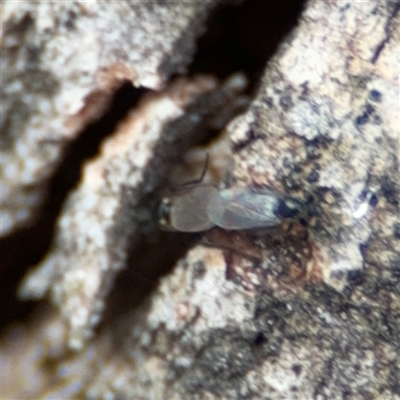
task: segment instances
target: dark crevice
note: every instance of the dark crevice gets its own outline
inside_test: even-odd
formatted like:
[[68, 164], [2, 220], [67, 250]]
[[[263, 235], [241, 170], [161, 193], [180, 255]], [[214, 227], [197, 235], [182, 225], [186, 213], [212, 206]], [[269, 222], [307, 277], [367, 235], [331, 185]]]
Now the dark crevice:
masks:
[[[115, 343], [118, 348], [120, 335], [120, 330], [116, 330], [116, 327], [126, 331], [126, 325], [124, 328], [124, 316], [131, 316], [133, 309], [142, 304], [145, 300], [157, 286], [161, 277], [171, 272], [178, 259], [184, 256], [188, 249], [201, 239], [202, 234], [189, 234], [178, 232], [159, 232], [157, 241], [154, 244], [144, 237], [136, 246], [135, 250], [129, 255], [126, 269], [119, 273], [111, 291], [107, 297], [105, 310], [98, 331], [112, 331], [117, 342]], [[131, 320], [128, 317], [128, 326]]]
[[[88, 127], [78, 135], [78, 139], [70, 145], [65, 157], [50, 183], [48, 199], [40, 211], [35, 225], [0, 242], [0, 250], [4, 266], [0, 271], [0, 279], [8, 284], [3, 285], [0, 329], [12, 321], [27, 317], [34, 307], [34, 303], [18, 301], [15, 294], [19, 283], [29, 267], [39, 262], [49, 249], [55, 232], [56, 221], [68, 193], [79, 183], [82, 163], [97, 153], [102, 140], [108, 135], [112, 134], [116, 125], [137, 102], [144, 92], [133, 88], [131, 84], [125, 83], [116, 94], [107, 113], [97, 122]], [[205, 33], [197, 42], [198, 49], [188, 70], [188, 74], [209, 73], [223, 80], [233, 73], [240, 71], [246, 74], [250, 83], [249, 92], [254, 93], [257, 88], [268, 59], [273, 55], [283, 38], [295, 25], [305, 0], [249, 0], [240, 5], [223, 5], [213, 12], [206, 25]], [[160, 277], [172, 269], [176, 262], [201, 235], [190, 235], [162, 232], [158, 244], [153, 244], [144, 237], [128, 263], [130, 267], [120, 273], [107, 302], [107, 311], [103, 327], [110, 326], [109, 322], [115, 322], [115, 310], [121, 309], [120, 316], [139, 303], [154, 289]]]
[[[254, 92], [268, 60], [273, 54], [285, 34], [289, 32], [296, 22], [303, 2], [298, 0], [276, 1], [251, 0], [238, 7], [230, 5], [222, 7], [213, 13], [208, 22], [206, 32], [198, 41], [198, 50], [189, 69], [189, 74], [209, 73], [223, 80], [233, 73], [241, 70], [248, 76], [250, 83], [250, 91]], [[188, 234], [177, 232], [159, 232], [155, 243], [153, 235], [150, 239], [143, 236], [139, 243], [132, 245], [135, 250], [130, 254], [126, 269], [118, 275], [105, 303], [106, 308], [98, 330], [102, 332], [111, 330], [116, 338], [116, 345], [120, 344], [121, 331], [126, 331], [124, 316], [128, 316], [128, 326], [133, 309], [143, 303], [152, 291], [156, 288], [161, 277], [169, 273], [188, 249], [201, 239], [204, 233]], [[220, 133], [211, 130], [201, 142], [208, 141]]]
[[26, 318], [35, 306], [36, 302], [22, 302], [17, 299], [16, 292], [18, 286], [29, 267], [38, 263], [45, 255], [49, 249], [55, 232], [56, 221], [61, 211], [64, 202], [70, 191], [78, 184], [81, 174], [81, 167], [84, 162], [98, 153], [100, 144], [104, 138], [113, 133], [116, 125], [137, 102], [144, 93], [144, 89], [136, 89], [129, 83], [124, 83], [116, 93], [107, 112], [100, 119], [86, 127], [82, 132], [77, 135], [77, 139], [68, 145], [64, 159], [48, 184], [48, 196], [40, 210], [37, 218], [31, 227], [20, 231], [0, 241], [1, 266], [0, 271], [0, 279], [2, 286], [0, 309], [0, 329], [4, 328], [10, 321]]
[[250, 83], [250, 92], [252, 93], [256, 90], [268, 60], [275, 52], [286, 34], [290, 32], [296, 24], [305, 0], [249, 0], [238, 6], [222, 6], [213, 12], [207, 24], [206, 33], [198, 40], [198, 50], [189, 69], [189, 74], [204, 73], [210, 73], [222, 79], [227, 78], [230, 74], [240, 71], [246, 74]]
[[392, 23], [395, 17], [396, 17], [400, 10], [400, 3], [398, 2], [394, 2], [392, 8], [390, 15], [391, 14], [386, 24], [385, 29], [386, 36], [385, 37], [377, 46], [373, 55], [371, 59], [371, 64], [375, 64], [380, 56], [381, 53], [385, 47], [388, 42], [392, 39], [393, 33], [391, 32], [392, 28]]

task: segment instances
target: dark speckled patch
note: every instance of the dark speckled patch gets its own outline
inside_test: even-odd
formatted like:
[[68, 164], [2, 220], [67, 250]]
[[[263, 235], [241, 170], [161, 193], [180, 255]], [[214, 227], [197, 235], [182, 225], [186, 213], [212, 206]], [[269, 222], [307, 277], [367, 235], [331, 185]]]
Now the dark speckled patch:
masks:
[[342, 294], [326, 284], [322, 283], [323, 284], [315, 285], [311, 284], [306, 286], [306, 290], [309, 291], [313, 298], [321, 305], [325, 305], [330, 312], [333, 313], [341, 312], [347, 309], [348, 301]]
[[388, 380], [389, 387], [393, 394], [400, 395], [400, 367], [398, 366], [394, 363], [391, 368]]
[[[2, 141], [3, 148], [11, 146], [13, 142], [13, 138], [20, 135], [31, 115], [37, 112], [37, 101], [33, 102], [26, 94], [33, 95], [38, 94], [44, 97], [52, 98], [59, 89], [59, 82], [50, 72], [42, 69], [41, 59], [41, 55], [43, 51], [41, 43], [33, 43], [32, 37], [36, 36], [35, 27], [35, 22], [31, 15], [28, 13], [22, 17], [15, 20], [11, 18], [5, 25], [5, 36], [14, 41], [17, 45], [13, 47], [5, 47], [3, 50], [4, 54], [4, 58], [8, 60], [8, 64], [7, 70], [3, 77], [3, 82], [5, 90], [5, 94], [8, 98], [7, 106], [10, 108], [5, 111], [6, 118], [2, 122], [1, 130], [3, 134]], [[21, 88], [18, 92], [8, 93], [7, 88], [16, 82], [20, 83]], [[18, 68], [13, 65], [23, 65], [23, 69]]]
[[64, 26], [69, 30], [72, 31], [76, 29], [76, 25], [77, 13], [72, 10], [68, 10], [63, 21]]
[[302, 366], [298, 364], [294, 364], [292, 367], [293, 372], [297, 375], [295, 376], [299, 376], [300, 375], [302, 370]]
[[314, 183], [318, 182], [320, 177], [319, 168], [318, 169], [315, 165], [307, 177], [307, 181], [310, 183]]
[[380, 102], [382, 99], [382, 93], [375, 89], [372, 89], [369, 93], [369, 99], [372, 101], [376, 102]]
[[199, 261], [194, 266], [194, 278], [199, 279], [203, 278], [206, 272], [206, 268], [203, 262]]
[[284, 111], [288, 111], [289, 109], [293, 107], [293, 101], [290, 95], [284, 95], [280, 98], [279, 103], [280, 107], [281, 106]]
[[[2, 132], [2, 137], [1, 144], [2, 148], [8, 148], [12, 145], [14, 138], [16, 138], [26, 126], [27, 122], [32, 115], [37, 112], [37, 103], [28, 102], [23, 95], [24, 92], [32, 94], [33, 93], [52, 98], [59, 88], [59, 82], [48, 72], [35, 69], [33, 70], [26, 70], [19, 76], [14, 78], [19, 81], [20, 81], [24, 89], [20, 92], [12, 96], [15, 98], [13, 102], [10, 98], [7, 104], [11, 107], [3, 114], [7, 117], [2, 122], [0, 128]], [[7, 86], [7, 81], [3, 83]]]
[[248, 372], [250, 368], [254, 368], [255, 357], [252, 347], [255, 338], [245, 338], [240, 330], [229, 332], [217, 329], [210, 331], [203, 346], [197, 354], [193, 368], [187, 373], [184, 379], [184, 384], [189, 393], [194, 393], [203, 390], [208, 391], [217, 395], [221, 395], [237, 387], [240, 379]]
[[17, 21], [11, 20], [7, 23], [5, 25], [4, 33], [4, 37], [14, 36], [18, 36], [21, 37], [27, 34], [34, 26], [34, 21], [32, 17], [29, 13], [26, 13], [22, 18]]
[[394, 236], [396, 239], [400, 239], [400, 222], [396, 222], [395, 224], [394, 222], [393, 228], [393, 232]]
[[23, 129], [27, 120], [29, 119], [33, 111], [25, 102], [18, 98], [15, 98], [14, 102], [11, 103], [11, 107], [4, 112], [5, 118], [0, 120], [0, 131], [2, 132], [0, 144], [2, 149], [10, 148], [13, 143], [13, 138], [17, 136]]
[[26, 71], [23, 77], [19, 78], [23, 82], [25, 90], [30, 93], [35, 93], [45, 95], [50, 97], [54, 95], [58, 91], [59, 87], [59, 83], [50, 72], [38, 69], [30, 71]]
[[400, 191], [398, 185], [394, 182], [387, 176], [386, 176], [382, 178], [381, 183], [381, 191], [383, 195], [389, 204], [396, 205], [400, 204], [399, 203], [399, 196]]

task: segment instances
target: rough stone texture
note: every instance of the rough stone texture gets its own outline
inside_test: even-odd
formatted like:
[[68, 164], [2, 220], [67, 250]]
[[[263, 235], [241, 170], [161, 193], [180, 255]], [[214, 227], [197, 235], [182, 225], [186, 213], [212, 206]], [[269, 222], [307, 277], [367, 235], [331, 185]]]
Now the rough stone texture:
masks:
[[159, 90], [171, 74], [185, 72], [186, 65], [190, 62], [194, 49], [194, 40], [202, 31], [202, 25], [209, 11], [217, 2], [199, 2], [185, 3], [184, 7], [178, 2], [137, 2], [121, 1], [109, 3], [97, 2], [86, 3], [70, 1], [66, 2], [6, 2], [2, 4], [1, 21], [2, 34], [1, 53], [2, 87], [2, 101], [0, 107], [2, 137], [0, 159], [2, 182], [1, 200], [2, 204], [0, 235], [7, 235], [32, 222], [46, 194], [46, 184], [60, 162], [68, 145], [88, 124], [102, 115], [117, 87], [126, 79], [135, 85]]
[[[83, 341], [91, 335], [93, 325], [97, 324], [104, 305], [103, 300], [113, 283], [116, 272], [126, 266], [128, 254], [140, 243], [140, 234], [154, 234], [157, 230], [157, 213], [158, 197], [155, 192], [165, 178], [172, 155], [176, 156], [179, 149], [199, 140], [205, 128], [205, 119], [210, 120], [206, 125], [210, 126], [214, 117], [231, 110], [232, 115], [241, 104], [240, 97], [237, 105], [235, 100], [237, 91], [244, 88], [245, 80], [235, 76], [217, 91], [217, 80], [209, 77], [200, 77], [192, 80], [181, 79], [171, 85], [167, 91], [146, 96], [119, 126], [113, 136], [104, 141], [99, 156], [83, 166], [83, 178], [79, 188], [70, 195], [58, 224], [58, 232], [55, 243], [47, 258], [27, 278], [20, 291], [21, 297], [38, 299], [51, 292], [53, 303], [58, 305], [63, 316], [68, 320], [70, 329], [70, 346], [81, 347]], [[195, 111], [188, 111], [190, 105]]]
[[[294, 223], [262, 236], [249, 232], [234, 233], [215, 230], [205, 234], [202, 244], [191, 249], [161, 281], [155, 291], [139, 306], [105, 322], [98, 336], [79, 353], [63, 356], [41, 347], [42, 365], [51, 360], [53, 364], [51, 383], [36, 387], [31, 399], [49, 395], [72, 398], [165, 399], [400, 399], [400, 281], [399, 92], [399, 3], [375, 1], [365, 2], [322, 1], [316, 0], [307, 5], [296, 28], [268, 65], [257, 96], [246, 113], [228, 125], [235, 165], [225, 179], [225, 185], [270, 185], [283, 192], [303, 198], [309, 205], [308, 224]], [[160, 184], [165, 173], [154, 163], [155, 179], [151, 185]], [[44, 321], [42, 340], [57, 344], [56, 338], [49, 341], [46, 327], [52, 323]], [[139, 213], [139, 202], [135, 208], [120, 209], [126, 216]], [[22, 367], [12, 363], [13, 373], [22, 375]], [[32, 341], [21, 341], [21, 347], [32, 348]], [[160, 251], [158, 262], [163, 263], [164, 252]], [[38, 365], [38, 374], [45, 370]]]

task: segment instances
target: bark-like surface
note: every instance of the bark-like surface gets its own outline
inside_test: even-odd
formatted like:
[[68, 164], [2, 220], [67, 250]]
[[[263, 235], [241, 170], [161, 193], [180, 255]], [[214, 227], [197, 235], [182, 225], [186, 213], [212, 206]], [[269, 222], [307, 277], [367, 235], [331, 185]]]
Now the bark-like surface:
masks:
[[[223, 125], [242, 105], [243, 80], [236, 78], [221, 84], [209, 77], [180, 80], [156, 95], [146, 97], [105, 143], [98, 158], [85, 165], [83, 181], [68, 199], [59, 222], [54, 245], [43, 263], [33, 270], [20, 289], [24, 297], [49, 297], [57, 307], [26, 326], [17, 343], [12, 332], [3, 340], [8, 398], [38, 398], [51, 395], [57, 398], [188, 399], [400, 399], [400, 251], [399, 120], [400, 4], [392, 2], [313, 1], [308, 3], [295, 30], [288, 36], [266, 69], [257, 95], [245, 113], [229, 123], [227, 130], [234, 164], [221, 185], [232, 186], [273, 186], [277, 191], [303, 199], [308, 205], [307, 224], [294, 221], [268, 233], [210, 231], [164, 276], [150, 294], [132, 310], [124, 303], [139, 290], [139, 282], [131, 287], [116, 279], [116, 272], [127, 267], [126, 279], [146, 267], [162, 271], [171, 243], [181, 240], [179, 234], [158, 234], [154, 217], [161, 186], [165, 183], [172, 159], [209, 128]], [[93, 329], [102, 317], [101, 328], [93, 338]], [[156, 242], [153, 248], [143, 242], [150, 236]], [[81, 349], [73, 354], [67, 346]]]

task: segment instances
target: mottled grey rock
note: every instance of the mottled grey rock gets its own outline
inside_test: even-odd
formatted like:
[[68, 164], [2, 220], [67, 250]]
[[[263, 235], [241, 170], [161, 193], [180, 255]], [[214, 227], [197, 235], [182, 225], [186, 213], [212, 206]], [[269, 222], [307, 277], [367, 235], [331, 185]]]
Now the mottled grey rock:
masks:
[[62, 3], [56, 2], [6, 2], [2, 5], [1, 22], [2, 31], [1, 56], [2, 82], [2, 101], [0, 106], [1, 146], [0, 156], [2, 184], [1, 199], [2, 205], [0, 235], [5, 236], [32, 223], [45, 197], [48, 182], [65, 155], [68, 144], [76, 138], [88, 124], [101, 116], [116, 90], [125, 79], [138, 86], [159, 90], [171, 74], [183, 73], [192, 56], [196, 37], [202, 32], [204, 20], [216, 3], [207, 2], [185, 3], [184, 7], [178, 2], [161, 3], [120, 1], [107, 4], [103, 2], [86, 3], [71, 1]]
[[[153, 241], [157, 234], [157, 208], [159, 200], [157, 189], [166, 178], [168, 167], [179, 151], [200, 139], [205, 126], [210, 124], [213, 118], [222, 112], [227, 113], [230, 107], [234, 113], [238, 87], [235, 78], [219, 88], [215, 79], [203, 76], [192, 80], [182, 79], [170, 85], [169, 89], [156, 95], [145, 96], [141, 103], [122, 121], [113, 136], [104, 141], [99, 156], [83, 165], [83, 178], [78, 188], [68, 198], [59, 221], [54, 245], [46, 258], [28, 275], [20, 290], [20, 297], [26, 299], [40, 299], [50, 292], [52, 300], [67, 321], [70, 329], [69, 344], [75, 348], [80, 348], [85, 340], [91, 336], [93, 326], [97, 325], [104, 306], [104, 300], [113, 284], [116, 272], [126, 267], [128, 256], [140, 243], [142, 234], [153, 235]], [[194, 111], [187, 111], [191, 106]]]
[[[55, 375], [54, 384], [43, 384], [35, 393], [37, 398], [44, 393], [62, 397], [67, 389], [69, 398], [170, 399], [400, 399], [400, 361], [399, 117], [399, 4], [394, 2], [315, 1], [308, 2], [295, 30], [288, 36], [267, 66], [256, 97], [246, 112], [227, 126], [233, 156], [233, 166], [221, 184], [227, 186], [271, 186], [280, 193], [296, 196], [308, 204], [308, 218], [281, 227], [269, 233], [210, 231], [160, 281], [156, 288], [135, 309], [111, 307], [116, 315], [105, 321], [99, 334], [76, 354], [57, 358], [55, 362], [64, 375]], [[166, 149], [154, 148], [145, 137], [136, 138], [138, 145], [144, 140], [147, 160], [130, 174], [143, 183], [126, 198], [116, 188], [122, 181], [107, 182], [109, 193], [118, 211], [99, 228], [99, 233], [124, 226], [122, 220], [136, 221], [131, 230], [121, 230], [124, 245], [102, 250], [97, 246], [100, 257], [120, 251], [118, 269], [124, 265], [128, 232], [135, 238], [141, 213], [141, 199], [162, 183], [168, 170], [158, 163], [180, 143], [172, 141]], [[86, 264], [83, 252], [66, 242], [56, 243], [49, 257], [63, 264], [63, 273], [53, 281], [54, 267], [42, 271], [56, 301], [71, 323], [72, 307], [65, 308], [57, 299], [57, 288], [65, 288], [70, 271], [83, 273]], [[60, 221], [92, 195], [91, 187], [84, 182], [71, 197]], [[95, 261], [95, 275], [99, 281], [112, 285], [109, 255], [103, 271]], [[59, 239], [74, 234], [73, 226], [60, 223], [57, 234]], [[96, 301], [105, 299], [96, 295], [83, 311], [96, 316]], [[80, 263], [69, 266], [65, 259], [66, 249]], [[156, 259], [162, 265], [168, 248], [161, 246]], [[79, 298], [79, 288], [65, 297], [65, 304]], [[49, 341], [49, 319], [41, 329], [44, 341]], [[75, 241], [85, 240], [90, 235], [77, 229]], [[122, 172], [130, 157], [116, 157]], [[183, 121], [190, 121], [190, 113], [187, 108], [182, 110]], [[125, 295], [120, 286], [114, 285], [115, 297]], [[135, 259], [129, 264], [132, 273], [141, 260]], [[142, 214], [144, 223], [151, 225], [149, 215]], [[148, 179], [140, 169], [145, 163]], [[157, 138], [170, 136], [164, 130]], [[25, 346], [32, 349], [33, 344], [27, 340]]]

